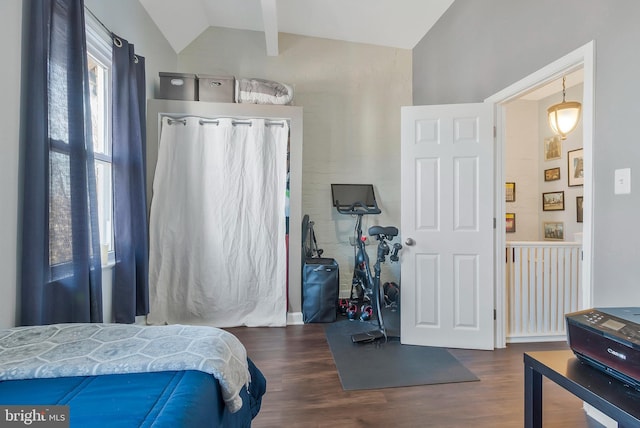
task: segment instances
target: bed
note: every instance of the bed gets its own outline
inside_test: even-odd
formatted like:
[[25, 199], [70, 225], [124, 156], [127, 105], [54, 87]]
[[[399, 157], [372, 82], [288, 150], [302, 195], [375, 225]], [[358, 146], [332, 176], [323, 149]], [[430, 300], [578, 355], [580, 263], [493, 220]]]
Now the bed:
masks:
[[266, 380], [260, 371], [247, 356], [243, 346], [235, 336], [223, 330], [211, 327], [174, 325], [166, 326], [148, 326], [116, 324], [58, 324], [47, 326], [23, 327], [0, 330], [0, 405], [41, 406], [45, 405], [68, 406], [70, 425], [76, 427], [249, 427], [260, 409], [262, 397], [266, 388]]

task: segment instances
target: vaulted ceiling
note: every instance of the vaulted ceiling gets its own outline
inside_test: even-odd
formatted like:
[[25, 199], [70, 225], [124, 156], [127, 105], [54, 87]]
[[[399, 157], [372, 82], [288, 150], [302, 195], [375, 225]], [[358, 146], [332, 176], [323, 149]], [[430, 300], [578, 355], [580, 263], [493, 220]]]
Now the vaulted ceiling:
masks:
[[413, 49], [455, 0], [139, 0], [177, 53], [181, 51], [209, 27], [213, 26], [265, 32], [265, 48], [268, 55], [278, 56], [278, 32], [407, 49]]

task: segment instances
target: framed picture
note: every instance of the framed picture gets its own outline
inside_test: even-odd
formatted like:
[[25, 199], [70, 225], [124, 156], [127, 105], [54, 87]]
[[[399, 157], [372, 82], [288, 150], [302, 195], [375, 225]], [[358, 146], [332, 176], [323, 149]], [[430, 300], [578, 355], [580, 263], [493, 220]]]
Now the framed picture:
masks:
[[564, 210], [564, 191], [559, 191], [555, 192], [547, 192], [542, 194], [543, 200], [543, 211], [551, 211]]
[[582, 186], [584, 183], [583, 151], [583, 149], [568, 151], [568, 186]]
[[505, 185], [505, 201], [508, 202], [515, 202], [515, 182], [506, 182]]
[[583, 221], [583, 196], [577, 196], [576, 199], [577, 223], [582, 223]]
[[516, 232], [516, 220], [515, 213], [505, 213], [506, 234], [507, 233], [512, 233]]
[[544, 234], [544, 240], [564, 240], [564, 222], [543, 222]]
[[553, 181], [560, 180], [560, 167], [555, 167], [557, 168], [546, 169], [544, 172], [544, 180], [545, 182], [549, 181]]
[[561, 141], [560, 137], [556, 135], [557, 136], [548, 137], [544, 139], [544, 160], [548, 161], [561, 158], [562, 151], [561, 146]]

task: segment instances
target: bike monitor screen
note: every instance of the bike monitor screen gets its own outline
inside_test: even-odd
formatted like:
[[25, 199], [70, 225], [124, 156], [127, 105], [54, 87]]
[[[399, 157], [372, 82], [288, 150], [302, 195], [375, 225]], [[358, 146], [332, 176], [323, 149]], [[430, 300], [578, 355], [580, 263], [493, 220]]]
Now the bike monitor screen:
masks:
[[365, 203], [367, 207], [373, 208], [377, 206], [373, 185], [369, 184], [331, 184], [333, 204], [334, 207], [337, 207], [339, 202], [339, 207], [343, 208], [347, 208], [357, 202]]

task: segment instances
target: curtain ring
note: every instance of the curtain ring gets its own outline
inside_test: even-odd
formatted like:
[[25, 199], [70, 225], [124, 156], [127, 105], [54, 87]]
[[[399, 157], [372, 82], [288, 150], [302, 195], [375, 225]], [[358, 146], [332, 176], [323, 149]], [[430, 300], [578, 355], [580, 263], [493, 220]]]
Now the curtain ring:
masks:
[[138, 55], [134, 55], [134, 63], [137, 63], [135, 64], [139, 63], [139, 60], [137, 56]]
[[113, 41], [115, 46], [119, 48], [123, 46], [123, 44], [120, 38], [116, 37], [114, 37]]

